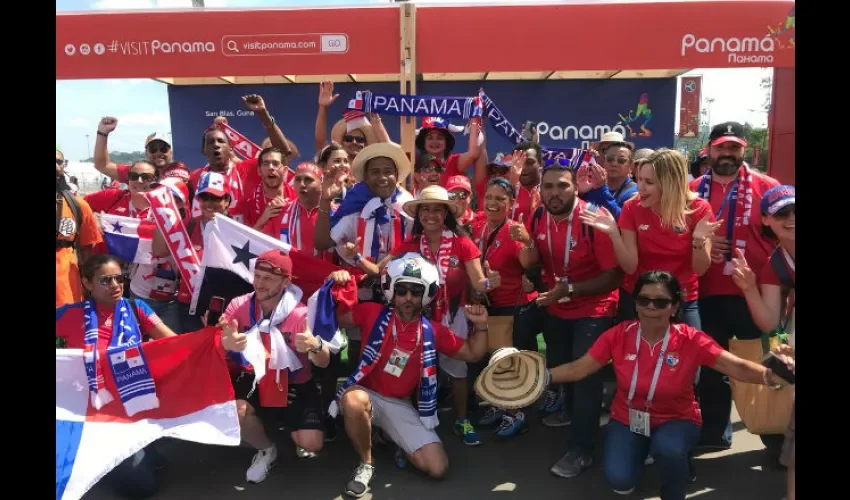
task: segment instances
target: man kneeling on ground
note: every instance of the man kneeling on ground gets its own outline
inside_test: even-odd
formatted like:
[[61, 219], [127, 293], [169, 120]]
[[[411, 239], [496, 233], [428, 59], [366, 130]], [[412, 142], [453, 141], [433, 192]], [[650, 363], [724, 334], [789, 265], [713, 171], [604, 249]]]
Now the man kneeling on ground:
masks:
[[[361, 358], [356, 370], [340, 389], [330, 411], [333, 416], [341, 407], [346, 431], [361, 460], [346, 487], [345, 494], [358, 499], [367, 492], [374, 473], [371, 436], [373, 424], [385, 431], [391, 439], [403, 449], [413, 465], [435, 479], [443, 478], [448, 468], [448, 459], [434, 428], [438, 425], [436, 396], [437, 382], [437, 353], [472, 363], [482, 358], [486, 351], [487, 312], [482, 305], [465, 306], [467, 319], [473, 324], [475, 333], [466, 341], [457, 337], [444, 325], [429, 322], [423, 311], [437, 294], [439, 277], [437, 269], [418, 254], [408, 253], [386, 265], [381, 277], [381, 286], [390, 304], [358, 303], [349, 310], [337, 309], [337, 318], [340, 327], [349, 328], [356, 327], [371, 334], [363, 338]], [[336, 286], [347, 285], [352, 278], [345, 270], [330, 274]], [[418, 388], [418, 407], [414, 406], [411, 398]]]

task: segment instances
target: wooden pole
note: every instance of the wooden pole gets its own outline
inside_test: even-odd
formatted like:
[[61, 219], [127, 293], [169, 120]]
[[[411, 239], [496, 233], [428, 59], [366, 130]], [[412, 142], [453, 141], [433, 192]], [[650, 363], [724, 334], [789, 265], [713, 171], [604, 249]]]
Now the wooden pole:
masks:
[[[405, 95], [416, 95], [416, 8], [414, 3], [403, 3], [400, 7], [400, 33], [401, 37], [400, 50], [400, 94]], [[400, 142], [402, 147], [413, 165], [415, 158], [415, 136], [416, 122], [415, 117], [400, 117]], [[408, 191], [412, 183], [412, 176], [408, 180]]]

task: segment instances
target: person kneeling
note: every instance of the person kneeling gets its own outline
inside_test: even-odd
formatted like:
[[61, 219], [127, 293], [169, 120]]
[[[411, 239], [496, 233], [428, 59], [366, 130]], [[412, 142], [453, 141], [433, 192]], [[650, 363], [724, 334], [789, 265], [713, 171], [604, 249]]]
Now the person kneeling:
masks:
[[[307, 308], [301, 301], [303, 291], [292, 283], [292, 260], [276, 249], [257, 256], [253, 280], [254, 292], [233, 299], [218, 324], [222, 329], [222, 344], [243, 370], [233, 379], [242, 439], [258, 450], [246, 474], [246, 482], [259, 483], [266, 478], [277, 457], [277, 448], [267, 435], [264, 425], [274, 429], [280, 423], [291, 432], [291, 437], [296, 446], [313, 453], [320, 451], [324, 441], [321, 398], [312, 377], [310, 363], [326, 368], [330, 359], [330, 346], [307, 331]], [[249, 340], [258, 333], [262, 344], [262, 351], [258, 358], [249, 346]], [[266, 359], [265, 367], [250, 366], [250, 359]]]
[[[439, 277], [437, 269], [418, 254], [408, 253], [398, 259], [392, 260], [382, 272], [381, 285], [389, 304], [358, 303], [349, 310], [337, 309], [337, 318], [340, 327], [356, 327], [371, 334], [364, 338], [360, 362], [357, 369], [339, 390], [330, 410], [333, 416], [341, 408], [346, 431], [361, 460], [346, 487], [345, 494], [358, 499], [367, 492], [374, 473], [371, 436], [373, 424], [379, 427], [406, 452], [408, 459], [414, 466], [435, 479], [441, 479], [448, 470], [448, 459], [435, 429], [438, 424], [436, 395], [437, 383], [437, 353], [470, 362], [478, 361], [486, 354], [486, 341], [487, 310], [481, 305], [465, 306], [466, 317], [475, 325], [475, 332], [468, 341], [457, 337], [444, 325], [430, 322], [422, 311], [437, 294]], [[352, 277], [345, 271], [338, 271], [330, 275], [336, 286], [348, 285]], [[418, 408], [414, 407], [411, 397], [418, 386]]]

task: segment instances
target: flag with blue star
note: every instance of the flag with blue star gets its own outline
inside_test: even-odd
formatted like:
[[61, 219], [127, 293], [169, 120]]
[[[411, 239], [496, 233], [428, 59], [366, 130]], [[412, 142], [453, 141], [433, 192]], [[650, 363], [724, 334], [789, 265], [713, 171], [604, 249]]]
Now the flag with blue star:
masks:
[[318, 290], [330, 273], [341, 268], [316, 258], [309, 254], [303, 254], [286, 243], [271, 237], [224, 216], [217, 216], [204, 228], [204, 247], [201, 263], [201, 270], [196, 277], [195, 290], [190, 309], [197, 315], [201, 315], [208, 309], [210, 301], [214, 296], [223, 297], [227, 303], [233, 298], [253, 291], [253, 274], [257, 256], [269, 250], [279, 250], [288, 253], [293, 262], [294, 275], [292, 282], [303, 290], [305, 299]]
[[100, 223], [108, 253], [129, 263], [144, 264], [151, 264], [153, 259], [152, 252], [152, 238], [156, 227], [154, 221], [107, 214], [101, 214]]

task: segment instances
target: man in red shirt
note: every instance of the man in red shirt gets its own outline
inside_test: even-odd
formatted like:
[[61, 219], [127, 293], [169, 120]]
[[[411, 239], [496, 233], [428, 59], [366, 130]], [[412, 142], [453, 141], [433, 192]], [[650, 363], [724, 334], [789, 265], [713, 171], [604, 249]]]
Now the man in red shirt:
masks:
[[[743, 125], [733, 122], [718, 124], [712, 129], [708, 149], [711, 169], [690, 183], [690, 188], [709, 202], [717, 220], [724, 220], [712, 239], [712, 265], [699, 281], [699, 309], [702, 328], [724, 348], [728, 348], [729, 338], [748, 339], [760, 338], [762, 332], [753, 321], [742, 293], [732, 280], [732, 261], [736, 248], [742, 250], [753, 269], [761, 270], [774, 244], [762, 237], [762, 220], [759, 206], [765, 192], [779, 184], [777, 180], [752, 169], [744, 163], [743, 156], [747, 145]], [[727, 450], [731, 445], [731, 389], [721, 373], [706, 367], [699, 373], [697, 390], [704, 421], [701, 433], [700, 446]]]
[[[435, 429], [438, 422], [436, 411], [436, 356], [438, 352], [457, 359], [473, 362], [484, 357], [487, 345], [487, 312], [482, 305], [466, 306], [466, 317], [476, 328], [468, 341], [456, 337], [450, 329], [437, 322], [431, 323], [422, 312], [437, 294], [439, 277], [437, 269], [418, 254], [408, 253], [388, 264], [382, 274], [382, 288], [390, 304], [386, 306], [374, 303], [358, 303], [349, 310], [338, 307], [336, 312], [340, 327], [356, 327], [371, 334], [363, 339], [363, 349], [359, 366], [337, 394], [337, 400], [332, 404], [331, 413], [335, 414], [338, 400], [345, 422], [345, 428], [361, 460], [346, 488], [346, 494], [358, 499], [367, 492], [374, 473], [371, 434], [373, 424], [381, 428], [406, 454], [412, 464], [433, 478], [441, 479], [447, 471], [448, 459]], [[331, 275], [337, 286], [349, 284], [350, 276], [347, 271], [337, 271]], [[418, 410], [410, 400], [418, 386]]]
[[[541, 187], [543, 205], [533, 215], [531, 235], [537, 246], [543, 269], [543, 280], [547, 291], [538, 295], [537, 304], [546, 308], [543, 331], [548, 365], [553, 367], [582, 357], [604, 331], [613, 326], [618, 299], [618, 287], [623, 278], [609, 237], [582, 224], [579, 215], [585, 210], [606, 210], [592, 206], [577, 197], [575, 173], [570, 167], [556, 163], [544, 170]], [[597, 373], [576, 383], [549, 390], [544, 398], [544, 409], [551, 413], [543, 420], [544, 426], [557, 427], [569, 424], [568, 414], [572, 414], [572, 427], [567, 454], [550, 469], [552, 473], [565, 478], [573, 477], [592, 464], [602, 403], [602, 373]]]
[[294, 189], [288, 182], [289, 178], [286, 155], [279, 149], [274, 147], [269, 147], [262, 150], [258, 156], [260, 181], [254, 188], [244, 193], [244, 200], [234, 209], [230, 209], [230, 215], [237, 220], [241, 217], [241, 223], [260, 231], [268, 221], [280, 215], [284, 206], [295, 197]]

